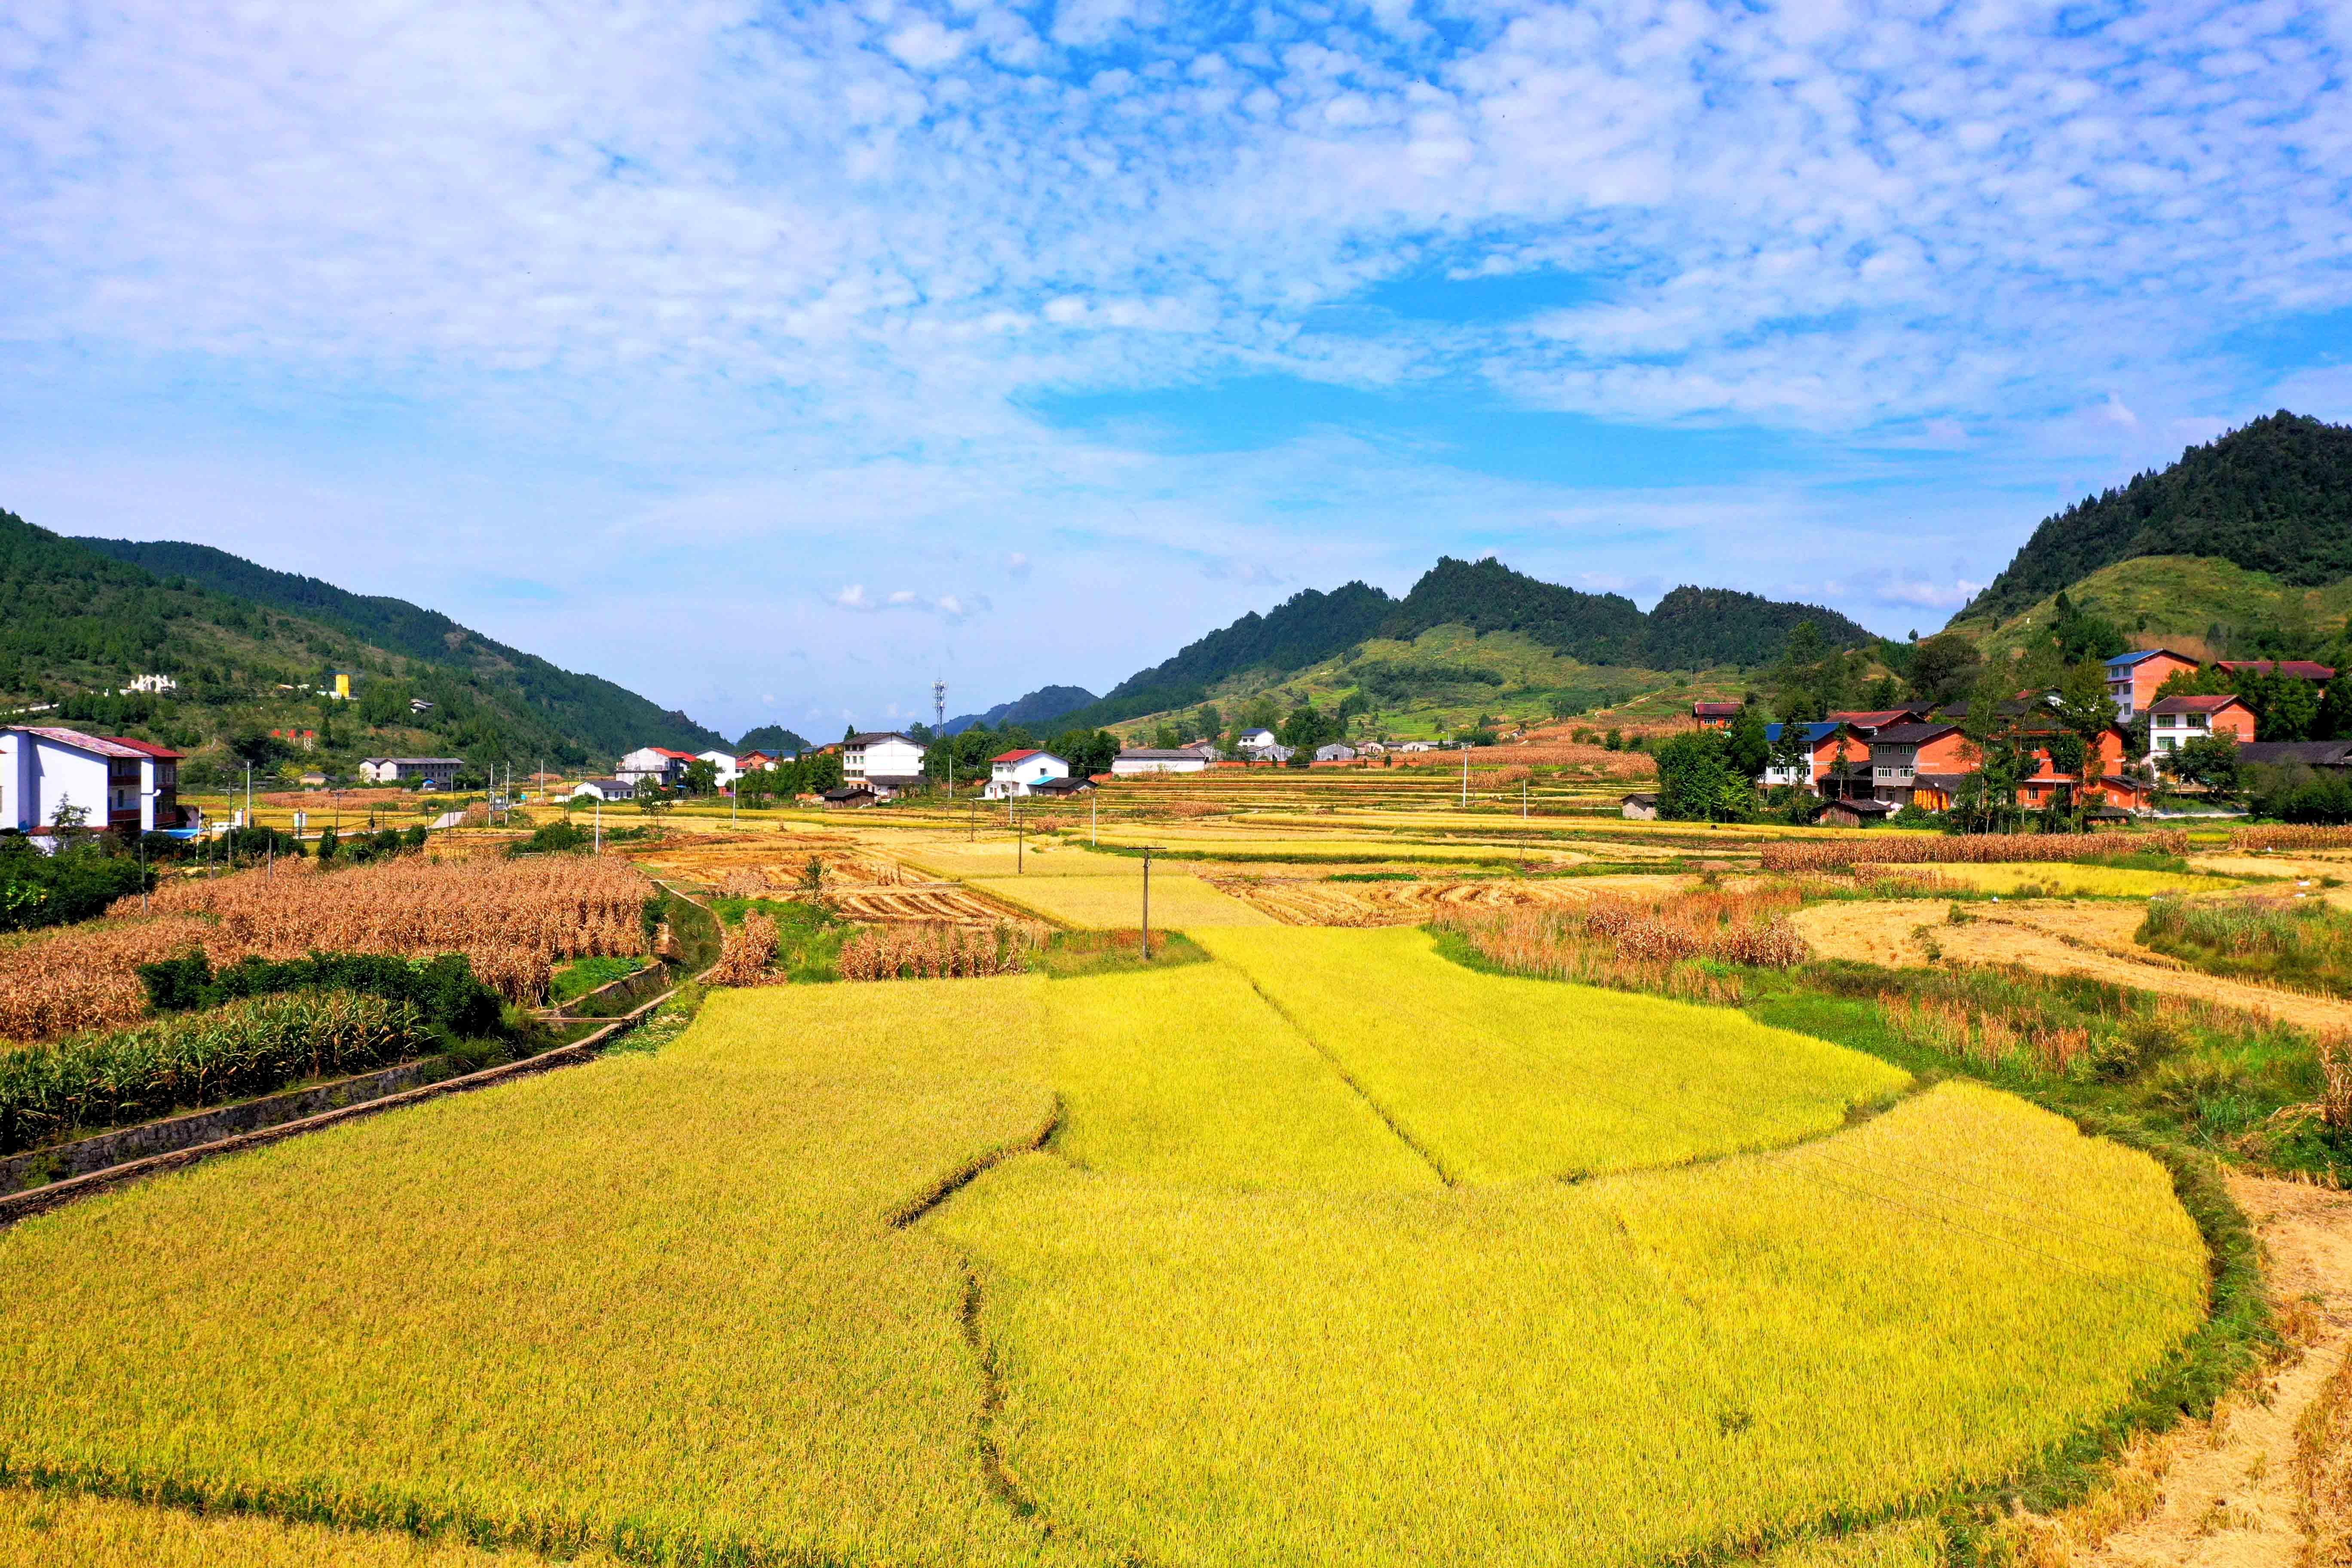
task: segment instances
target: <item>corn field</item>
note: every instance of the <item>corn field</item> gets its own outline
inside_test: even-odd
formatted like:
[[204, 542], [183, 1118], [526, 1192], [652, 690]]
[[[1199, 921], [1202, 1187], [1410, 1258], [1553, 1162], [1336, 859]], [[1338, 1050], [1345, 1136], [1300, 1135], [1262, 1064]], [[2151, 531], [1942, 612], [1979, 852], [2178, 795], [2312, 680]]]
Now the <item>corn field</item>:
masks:
[[2277, 826], [2235, 829], [2230, 836], [2228, 848], [2234, 852], [2253, 852], [2267, 849], [2312, 849], [2352, 847], [2352, 826]]
[[427, 957], [448, 951], [467, 954], [477, 974], [511, 1002], [530, 1003], [545, 998], [553, 962], [579, 956], [641, 956], [647, 949], [638, 913], [652, 889], [640, 873], [617, 858], [541, 858], [437, 862], [411, 858], [322, 873], [306, 860], [213, 879], [167, 883], [152, 897], [152, 914], [142, 920], [136, 898], [118, 901], [105, 924], [65, 929], [15, 949], [0, 971], [0, 1037], [24, 1043], [134, 1023], [147, 1014], [137, 966], [199, 947], [217, 969], [255, 955], [282, 962], [315, 950]]
[[704, 977], [706, 984], [723, 986], [745, 986], [764, 984], [769, 979], [768, 969], [775, 954], [779, 940], [778, 924], [772, 917], [759, 910], [748, 910], [739, 924], [724, 931], [720, 958]]
[[396, 1063], [418, 1053], [436, 1037], [424, 1014], [413, 1005], [341, 992], [302, 992], [268, 996], [202, 1014], [167, 1019], [123, 1033], [80, 1037], [0, 1054], [0, 1152], [14, 1152], [75, 1130], [119, 1125], [279, 1088], [303, 1079], [347, 1075]]
[[990, 931], [931, 923], [866, 928], [855, 935], [841, 949], [838, 967], [843, 979], [866, 981], [908, 978], [929, 979], [984, 976], [1019, 973], [1026, 967], [1027, 955], [1041, 944], [1041, 928], [1024, 924], [1001, 923]]
[[2189, 852], [2188, 834], [2180, 829], [2121, 836], [2104, 834], [1985, 835], [1903, 837], [1862, 833], [1846, 839], [1781, 840], [1766, 844], [1761, 850], [1761, 867], [1768, 871], [1818, 871], [1864, 864], [1882, 866], [1897, 863], [1990, 863], [2063, 861], [2124, 850], [2149, 850], [2179, 856]]
[[1742, 892], [1701, 889], [1657, 902], [1600, 898], [1580, 906], [1519, 907], [1485, 912], [1440, 914], [1436, 926], [1461, 937], [1477, 954], [1508, 972], [1719, 1005], [1737, 1005], [1746, 994], [1738, 976], [1713, 973], [1693, 961], [1782, 969], [1809, 960], [1811, 951], [1785, 918], [1801, 899], [1801, 889], [1790, 886]]

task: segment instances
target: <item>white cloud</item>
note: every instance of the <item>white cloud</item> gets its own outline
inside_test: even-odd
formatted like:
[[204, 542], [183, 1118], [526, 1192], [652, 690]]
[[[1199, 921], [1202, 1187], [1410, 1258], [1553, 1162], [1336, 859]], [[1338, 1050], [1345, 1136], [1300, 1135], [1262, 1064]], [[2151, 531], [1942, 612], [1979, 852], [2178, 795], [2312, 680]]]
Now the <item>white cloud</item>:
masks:
[[916, 69], [929, 71], [937, 69], [959, 58], [971, 39], [968, 33], [946, 27], [926, 17], [889, 33], [886, 46], [900, 61]]

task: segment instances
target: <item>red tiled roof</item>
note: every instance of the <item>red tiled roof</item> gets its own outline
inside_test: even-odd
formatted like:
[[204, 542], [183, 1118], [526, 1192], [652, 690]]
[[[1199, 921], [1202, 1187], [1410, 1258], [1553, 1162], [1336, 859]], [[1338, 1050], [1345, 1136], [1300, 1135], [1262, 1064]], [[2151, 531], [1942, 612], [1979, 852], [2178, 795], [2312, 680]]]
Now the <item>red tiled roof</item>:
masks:
[[1013, 763], [1041, 753], [1037, 751], [1034, 749], [1010, 751], [990, 759], [994, 763]]
[[118, 744], [130, 747], [160, 760], [182, 760], [183, 754], [172, 749], [126, 737], [106, 737]]
[[137, 758], [152, 754], [131, 743], [113, 741], [59, 727], [43, 726], [24, 726], [19, 731], [50, 742], [101, 756], [125, 758]]
[[2277, 674], [2307, 680], [2325, 681], [2332, 679], [2336, 673], [2334, 668], [2308, 660], [2216, 660], [2217, 668], [2231, 672], [2249, 671], [2263, 675]]
[[660, 755], [690, 762], [699, 760], [698, 755], [695, 753], [666, 748], [649, 748]]
[[1692, 704], [1693, 715], [1708, 717], [1738, 715], [1742, 705], [1735, 701], [1696, 701]]
[[2234, 703], [2242, 706], [2240, 699], [2231, 693], [2212, 695], [2178, 695], [2161, 700], [2152, 704], [2148, 710], [2152, 713], [2212, 713]]

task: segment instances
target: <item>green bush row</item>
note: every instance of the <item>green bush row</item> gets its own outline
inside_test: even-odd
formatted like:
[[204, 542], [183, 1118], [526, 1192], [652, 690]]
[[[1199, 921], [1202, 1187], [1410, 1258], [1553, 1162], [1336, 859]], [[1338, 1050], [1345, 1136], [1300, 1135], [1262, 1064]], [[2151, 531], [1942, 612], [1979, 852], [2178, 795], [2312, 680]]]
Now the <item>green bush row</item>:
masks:
[[423, 1012], [413, 1004], [344, 992], [313, 990], [236, 1003], [215, 1012], [172, 1017], [123, 1032], [76, 1037], [0, 1054], [0, 1153], [16, 1152], [74, 1131], [134, 1123], [172, 1112], [270, 1091], [306, 1079], [350, 1075], [399, 1063], [428, 1048], [439, 1037]]
[[444, 953], [428, 960], [411, 960], [385, 954], [313, 952], [301, 959], [276, 962], [255, 956], [215, 972], [201, 949], [138, 967], [152, 1009], [159, 1014], [183, 1013], [252, 997], [303, 990], [341, 990], [414, 1005], [432, 1027], [453, 1036], [480, 1036], [494, 1032], [500, 1024], [500, 997], [475, 976], [466, 954]]

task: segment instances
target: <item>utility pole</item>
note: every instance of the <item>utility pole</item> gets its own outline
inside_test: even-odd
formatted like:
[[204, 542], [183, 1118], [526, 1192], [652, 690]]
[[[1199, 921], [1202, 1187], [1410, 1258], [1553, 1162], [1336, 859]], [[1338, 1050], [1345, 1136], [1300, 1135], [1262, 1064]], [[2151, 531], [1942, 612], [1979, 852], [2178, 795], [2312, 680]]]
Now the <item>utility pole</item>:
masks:
[[1098, 823], [1098, 789], [1090, 789], [1089, 794], [1090, 819], [1089, 829], [1089, 838], [1090, 847], [1097, 847], [1098, 843], [1097, 833]]
[[1019, 816], [1016, 801], [1008, 795], [1009, 811], [1012, 816], [1016, 837], [1016, 874], [1025, 874], [1024, 855], [1025, 840]]
[[1465, 742], [1461, 747], [1463, 762], [1463, 768], [1461, 788], [1461, 806], [1466, 810], [1467, 797], [1467, 784], [1470, 746]]
[[594, 834], [593, 853], [601, 856], [601, 809], [603, 798], [601, 791], [597, 795], [594, 811]]
[[1528, 817], [1528, 781], [1522, 779], [1522, 816], [1523, 821]]
[[1148, 846], [1142, 847], [1143, 868], [1141, 913], [1139, 942], [1143, 960], [1147, 963], [1150, 960], [1149, 904], [1151, 856], [1160, 847]]

